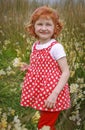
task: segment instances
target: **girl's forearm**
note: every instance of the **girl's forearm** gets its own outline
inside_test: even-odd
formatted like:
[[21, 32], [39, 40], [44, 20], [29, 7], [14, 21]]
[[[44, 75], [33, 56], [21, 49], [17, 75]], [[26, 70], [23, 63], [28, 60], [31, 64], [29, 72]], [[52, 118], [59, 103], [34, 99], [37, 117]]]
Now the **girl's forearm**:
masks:
[[58, 95], [61, 91], [67, 82], [69, 78], [70, 74], [69, 69], [67, 72], [63, 72], [57, 85], [53, 91], [53, 93], [57, 94]]

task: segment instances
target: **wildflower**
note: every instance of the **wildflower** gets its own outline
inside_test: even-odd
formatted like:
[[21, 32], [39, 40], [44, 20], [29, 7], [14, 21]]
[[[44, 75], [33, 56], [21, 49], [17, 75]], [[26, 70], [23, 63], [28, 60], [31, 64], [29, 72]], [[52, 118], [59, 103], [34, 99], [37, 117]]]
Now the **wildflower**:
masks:
[[20, 130], [27, 130], [29, 129], [25, 128], [25, 125], [22, 125], [22, 129]]
[[26, 35], [24, 34], [21, 36], [24, 38], [26, 38]]
[[31, 42], [29, 38], [28, 39], [27, 37], [26, 42], [30, 44], [28, 45], [31, 45]]
[[8, 129], [6, 130], [11, 130], [11, 126], [12, 128], [11, 124], [8, 124]]
[[14, 121], [12, 122], [20, 124], [20, 120], [18, 119], [18, 115], [14, 117]]
[[85, 91], [83, 91], [83, 94], [85, 94]]
[[77, 125], [79, 126], [81, 124], [80, 121], [77, 121]]
[[8, 114], [4, 113], [3, 112], [2, 119], [6, 119], [7, 121], [7, 115]]
[[23, 81], [20, 85], [20, 87], [21, 89], [23, 85]]
[[22, 128], [22, 130], [29, 130], [26, 128]]
[[0, 33], [3, 35], [1, 36], [5, 36], [4, 32], [1, 30], [0, 29]]
[[9, 65], [6, 70], [7, 71], [11, 71], [12, 69]]
[[15, 110], [13, 109], [10, 111], [12, 113], [10, 114], [14, 116], [15, 114]]
[[77, 92], [77, 88], [79, 87], [78, 84], [71, 84], [70, 87], [70, 92], [73, 93]]
[[29, 39], [28, 37], [26, 40], [26, 41], [28, 44], [30, 40]]
[[16, 92], [17, 88], [13, 88], [9, 90], [12, 92]]
[[17, 45], [19, 45], [19, 42], [14, 43]]
[[75, 71], [71, 71], [70, 77], [73, 77], [75, 73]]
[[7, 49], [6, 46], [3, 45], [3, 49], [6, 50]]
[[8, 76], [12, 74], [14, 75], [16, 73], [13, 71], [7, 71], [7, 74]]
[[18, 116], [19, 115], [15, 116], [13, 122], [14, 122], [14, 126], [15, 130], [21, 130], [21, 123], [19, 119], [18, 120]]
[[10, 44], [11, 43], [10, 40], [5, 40], [4, 43], [6, 45]]
[[76, 116], [74, 115], [72, 115], [71, 120], [74, 121], [76, 120]]
[[77, 81], [79, 83], [84, 83], [84, 78], [78, 78]]
[[2, 68], [0, 71], [0, 76], [5, 75], [6, 75], [6, 73]]
[[0, 126], [1, 124], [1, 128], [7, 128], [7, 122], [5, 118], [3, 118], [2, 117], [1, 122]]
[[40, 130], [50, 130], [50, 126], [42, 126], [44, 127]]
[[34, 124], [37, 123], [40, 117], [40, 115], [38, 111], [37, 111], [32, 118], [32, 121]]
[[6, 72], [8, 76], [12, 74], [16, 74], [15, 73], [9, 65], [6, 70], [8, 72]]
[[13, 61], [13, 66], [15, 67], [19, 67], [21, 64], [21, 58], [15, 58]]
[[21, 130], [21, 128], [17, 122], [15, 125], [14, 123], [14, 127], [15, 129], [13, 130]]
[[22, 52], [18, 49], [16, 49], [17, 55], [18, 57], [21, 53]]

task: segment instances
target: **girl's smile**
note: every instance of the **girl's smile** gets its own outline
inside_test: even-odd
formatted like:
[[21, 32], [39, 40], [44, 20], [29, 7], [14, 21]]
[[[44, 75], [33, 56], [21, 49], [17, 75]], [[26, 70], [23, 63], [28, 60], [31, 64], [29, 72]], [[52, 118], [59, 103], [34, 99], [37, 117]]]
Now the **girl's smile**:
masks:
[[54, 24], [52, 20], [53, 19], [48, 18], [50, 19], [44, 19], [46, 18], [42, 19], [44, 18], [39, 18], [35, 23], [35, 27], [34, 25], [36, 35], [37, 35], [41, 43], [45, 43], [49, 41], [54, 33]]

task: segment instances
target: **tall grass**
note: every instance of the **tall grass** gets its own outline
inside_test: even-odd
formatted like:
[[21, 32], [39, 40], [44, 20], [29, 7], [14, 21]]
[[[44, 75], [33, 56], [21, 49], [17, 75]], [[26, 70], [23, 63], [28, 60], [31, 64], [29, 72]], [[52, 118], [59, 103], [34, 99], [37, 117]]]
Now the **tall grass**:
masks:
[[[15, 61], [20, 62], [25, 62], [29, 63], [29, 58], [31, 50], [31, 47], [35, 39], [32, 38], [25, 32], [24, 27], [24, 23], [29, 20], [29, 18], [34, 9], [45, 4], [42, 1], [38, 3], [36, 0], [35, 1], [25, 0], [0, 0], [0, 109], [0, 129], [3, 130], [2, 126], [3, 128], [4, 126], [4, 130], [8, 130], [8, 129], [10, 125], [10, 130], [24, 130], [23, 124], [25, 124], [27, 129], [30, 130], [36, 130], [36, 121], [32, 123], [31, 117], [34, 115], [35, 111], [30, 108], [23, 108], [20, 106], [20, 102], [21, 88], [23, 80], [25, 73], [20, 72], [18, 65], [14, 65]], [[67, 57], [71, 73], [71, 75], [69, 81], [71, 95], [72, 107], [67, 111], [62, 112], [56, 124], [57, 130], [84, 130], [85, 128], [85, 114], [84, 105], [85, 107], [84, 99], [85, 89], [84, 91], [85, 85], [85, 80], [84, 82], [85, 73], [84, 69], [85, 69], [84, 65], [85, 39], [85, 4], [84, 0], [81, 1], [79, 0], [75, 4], [73, 0], [66, 0], [63, 4], [61, 0], [60, 0], [60, 4], [56, 2], [50, 5], [58, 11], [60, 15], [61, 19], [64, 24], [64, 26], [63, 30], [61, 34], [57, 39], [64, 45], [67, 55]], [[16, 118], [16, 120], [21, 121], [22, 125], [19, 126], [17, 123], [17, 129], [13, 123], [15, 116]], [[6, 125], [2, 125], [3, 121], [2, 119], [5, 119], [4, 120], [4, 124]], [[4, 118], [3, 118], [4, 112], [5, 114]], [[19, 118], [19, 120], [17, 116], [18, 114]], [[50, 4], [50, 2], [47, 3]], [[12, 116], [11, 114], [12, 111]]]

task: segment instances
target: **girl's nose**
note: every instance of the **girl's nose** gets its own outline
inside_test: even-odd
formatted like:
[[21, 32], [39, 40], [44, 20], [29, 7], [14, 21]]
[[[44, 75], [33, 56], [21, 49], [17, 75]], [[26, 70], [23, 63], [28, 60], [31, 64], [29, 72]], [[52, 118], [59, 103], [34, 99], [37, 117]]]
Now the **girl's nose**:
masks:
[[42, 27], [42, 30], [46, 30], [46, 26], [44, 24]]

